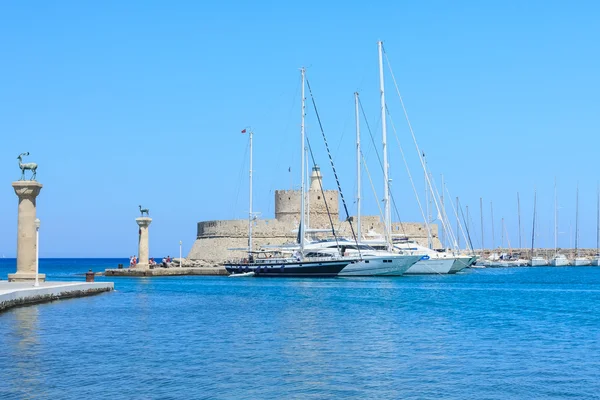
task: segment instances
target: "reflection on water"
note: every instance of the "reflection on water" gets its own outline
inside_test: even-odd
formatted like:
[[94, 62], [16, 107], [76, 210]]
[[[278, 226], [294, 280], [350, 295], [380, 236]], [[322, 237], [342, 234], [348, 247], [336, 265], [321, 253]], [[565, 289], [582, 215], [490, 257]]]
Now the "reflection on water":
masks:
[[10, 364], [12, 373], [6, 375], [5, 385], [8, 393], [19, 398], [45, 398], [42, 367], [40, 363], [40, 340], [39, 311], [38, 307], [20, 307], [13, 309], [1, 316], [3, 325], [7, 332], [3, 337], [4, 344], [2, 348], [7, 358], [0, 358], [0, 365]]
[[[0, 314], [0, 399], [44, 398], [75, 399], [104, 397], [114, 399], [185, 398], [339, 398], [418, 399], [595, 398], [600, 390], [597, 374], [600, 362], [600, 268], [517, 268], [513, 269], [473, 271], [461, 275], [381, 279], [230, 279], [223, 277], [181, 277], [134, 279], [115, 279], [115, 293], [16, 309]], [[60, 277], [69, 273], [60, 267]], [[76, 273], [88, 269], [83, 265]]]

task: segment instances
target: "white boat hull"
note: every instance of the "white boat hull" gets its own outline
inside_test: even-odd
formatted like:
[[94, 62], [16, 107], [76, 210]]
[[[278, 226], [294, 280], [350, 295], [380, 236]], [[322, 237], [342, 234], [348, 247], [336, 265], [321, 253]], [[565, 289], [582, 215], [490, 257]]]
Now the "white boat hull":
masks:
[[470, 257], [464, 256], [466, 257], [459, 257], [455, 259], [449, 272], [451, 274], [458, 272], [467, 267], [471, 266], [474, 262], [476, 258], [474, 257]]
[[432, 274], [448, 274], [450, 271], [455, 260], [455, 258], [429, 258], [431, 259], [424, 260], [422, 259], [418, 261], [408, 269], [405, 273], [405, 275]]
[[404, 256], [390, 255], [388, 256], [366, 257], [362, 260], [347, 265], [338, 275], [342, 277], [347, 276], [401, 276], [420, 259], [420, 256]]
[[573, 261], [573, 266], [590, 266], [592, 261], [590, 259], [584, 258], [575, 258]]
[[568, 259], [564, 258], [554, 258], [550, 261], [549, 265], [558, 267], [561, 266], [568, 266], [569, 264], [569, 263]]
[[546, 259], [539, 257], [535, 257], [530, 261], [530, 265], [533, 267], [540, 266], [548, 266], [548, 262]]
[[594, 266], [600, 266], [600, 257], [596, 257], [592, 260], [591, 265]]

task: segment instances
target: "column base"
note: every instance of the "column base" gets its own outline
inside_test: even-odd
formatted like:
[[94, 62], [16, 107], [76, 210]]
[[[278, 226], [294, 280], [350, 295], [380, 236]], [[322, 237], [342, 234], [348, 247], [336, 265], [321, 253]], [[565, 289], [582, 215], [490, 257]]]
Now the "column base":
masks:
[[[8, 281], [11, 282], [34, 282], [36, 274], [34, 273], [20, 273], [19, 272], [12, 274], [8, 274]], [[45, 274], [38, 274], [38, 281], [41, 282], [45, 282], [46, 276]]]
[[146, 270], [150, 269], [149, 266], [149, 264], [141, 263], [137, 264], [136, 265], [136, 266], [131, 269], [142, 270]]

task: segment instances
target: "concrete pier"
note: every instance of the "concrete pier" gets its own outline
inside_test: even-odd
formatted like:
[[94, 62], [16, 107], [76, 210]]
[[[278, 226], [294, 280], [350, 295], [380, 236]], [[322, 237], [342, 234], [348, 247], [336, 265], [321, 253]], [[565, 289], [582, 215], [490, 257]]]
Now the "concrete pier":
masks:
[[34, 287], [31, 282], [0, 282], [0, 312], [4, 311], [11, 307], [27, 305], [52, 301], [62, 299], [88, 296], [110, 291], [114, 290], [114, 283], [110, 282], [42, 282], [38, 287]]
[[169, 268], [163, 268], [143, 269], [137, 268], [115, 269], [106, 269], [104, 273], [105, 276], [118, 276], [139, 277], [162, 276], [172, 276], [195, 275], [211, 276], [218, 275], [229, 275], [225, 268], [225, 267], [220, 266], [218, 267], [191, 267]]
[[148, 228], [152, 221], [152, 219], [148, 217], [141, 217], [136, 219], [136, 221], [139, 227], [139, 233], [138, 256], [138, 262], [134, 269], [149, 269], [149, 237]]
[[[36, 181], [15, 181], [12, 185], [19, 199], [18, 212], [17, 243], [17, 269], [16, 273], [8, 275], [8, 280], [12, 282], [31, 282], [35, 280], [36, 264], [36, 229], [35, 225], [36, 215], [36, 199], [43, 185]], [[45, 274], [38, 274], [39, 282], [45, 281]]]

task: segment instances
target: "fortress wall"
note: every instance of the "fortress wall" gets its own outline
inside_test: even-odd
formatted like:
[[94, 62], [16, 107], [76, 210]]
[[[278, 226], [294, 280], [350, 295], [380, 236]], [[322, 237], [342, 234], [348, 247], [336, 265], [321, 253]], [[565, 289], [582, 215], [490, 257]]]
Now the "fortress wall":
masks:
[[[246, 248], [248, 244], [248, 220], [222, 220], [220, 221], [204, 221], [198, 223], [198, 236], [187, 258], [195, 260], [200, 260], [211, 264], [222, 263], [229, 259], [242, 258], [246, 256], [246, 251], [230, 250], [232, 248]], [[255, 220], [253, 227], [253, 238], [254, 248], [257, 249], [263, 246], [279, 245], [296, 241], [298, 228], [297, 223], [288, 223], [273, 219], [267, 220]], [[392, 228], [394, 234], [402, 235], [405, 231], [407, 236], [422, 245], [427, 246], [427, 232], [423, 224], [415, 223], [403, 223], [403, 229], [399, 223], [394, 223]], [[379, 234], [383, 234], [383, 224], [379, 216], [364, 216], [362, 220], [362, 232], [364, 236], [371, 229]], [[335, 221], [336, 233], [340, 236], [351, 237], [350, 225], [346, 222]], [[439, 248], [441, 244], [437, 236], [437, 225], [431, 225], [434, 237], [434, 247]], [[329, 237], [332, 235], [328, 232], [316, 236]], [[356, 222], [352, 223], [356, 233]], [[329, 227], [328, 221], [325, 227]]]

